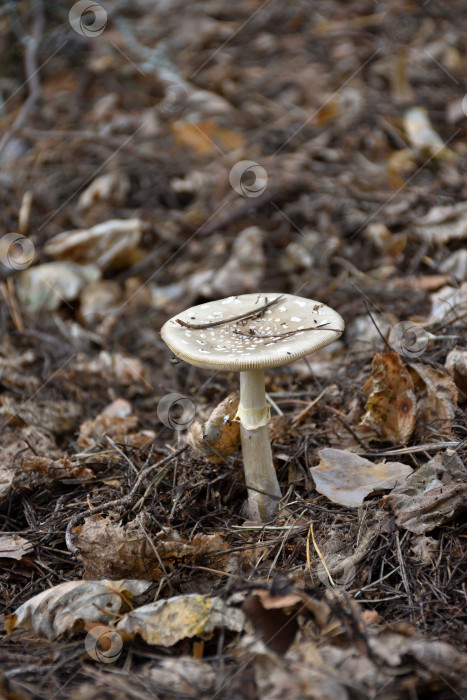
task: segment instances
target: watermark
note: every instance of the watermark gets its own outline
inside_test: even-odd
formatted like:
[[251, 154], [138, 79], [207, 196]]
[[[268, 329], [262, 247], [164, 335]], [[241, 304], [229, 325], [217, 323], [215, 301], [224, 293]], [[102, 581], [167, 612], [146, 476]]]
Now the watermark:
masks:
[[0, 238], [0, 261], [3, 265], [11, 270], [23, 270], [29, 267], [32, 263], [35, 257], [35, 247], [31, 239], [19, 233], [9, 233]]
[[350, 587], [356, 576], [356, 570], [354, 565], [346, 558], [339, 554], [330, 554], [325, 558], [326, 568], [321, 561], [316, 571], [317, 576], [324, 586], [331, 590], [345, 590]]
[[429, 339], [429, 334], [422, 326], [409, 321], [403, 321], [392, 327], [388, 340], [390, 347], [402, 356], [408, 359], [420, 357], [425, 351], [427, 347]]
[[236, 193], [244, 197], [253, 198], [260, 196], [266, 189], [268, 181], [268, 176], [266, 170], [256, 162], [244, 160], [236, 163], [232, 168], [229, 174], [229, 180], [232, 187]]
[[389, 11], [384, 19], [383, 25], [386, 34], [390, 40], [396, 43], [405, 44], [413, 40], [419, 32], [421, 24], [420, 18], [402, 10], [395, 11]]
[[86, 651], [93, 660], [103, 663], [114, 663], [119, 657], [123, 647], [123, 640], [120, 634], [115, 630], [104, 625], [97, 625], [88, 632], [85, 638], [84, 643]]
[[332, 257], [340, 249], [340, 241], [336, 238], [332, 238], [323, 242], [319, 242], [314, 245], [311, 250], [311, 254], [313, 259], [313, 268], [329, 275], [329, 269]]
[[161, 398], [158, 403], [157, 410], [158, 418], [165, 426], [174, 430], [181, 431], [189, 428], [195, 417], [195, 406], [193, 401], [184, 395], [177, 393], [170, 393]]
[[160, 104], [161, 111], [165, 114], [171, 116], [180, 114], [184, 109], [187, 103], [188, 95], [186, 88], [182, 85], [175, 83], [166, 86], [165, 91], [165, 95]]
[[71, 8], [69, 14], [69, 22], [74, 31], [82, 36], [93, 38], [101, 35], [105, 30], [107, 23], [107, 12], [102, 6], [89, 0], [79, 0]]

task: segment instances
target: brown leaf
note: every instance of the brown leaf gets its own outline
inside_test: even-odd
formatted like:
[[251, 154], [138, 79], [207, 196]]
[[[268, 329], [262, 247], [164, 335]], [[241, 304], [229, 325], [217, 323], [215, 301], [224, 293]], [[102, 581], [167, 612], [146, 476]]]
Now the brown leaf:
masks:
[[139, 218], [120, 220], [109, 220], [98, 224], [89, 229], [75, 230], [63, 232], [48, 240], [44, 247], [44, 252], [55, 259], [63, 261], [71, 261], [82, 264], [89, 263], [95, 264], [101, 270], [124, 267], [138, 261], [142, 256], [142, 251], [139, 246], [146, 224]]
[[221, 463], [223, 459], [238, 449], [240, 440], [240, 424], [234, 420], [238, 408], [239, 398], [239, 392], [233, 392], [214, 409], [204, 426], [197, 420], [191, 427], [187, 436], [187, 440], [191, 447], [213, 463]]
[[422, 433], [421, 438], [432, 436], [433, 429], [449, 435], [455, 418], [455, 409], [458, 398], [458, 392], [453, 378], [446, 372], [421, 363], [410, 365], [410, 371], [417, 393], [418, 404], [417, 409], [417, 433]]
[[[198, 562], [208, 553], [222, 553], [227, 547], [220, 534], [208, 535], [199, 532], [191, 541], [183, 540], [176, 532], [169, 529], [161, 531], [155, 536], [146, 534], [147, 523], [142, 515], [124, 525], [108, 517], [91, 517], [86, 519], [82, 526], [75, 528], [77, 539], [76, 543], [80, 550], [80, 555], [86, 578], [107, 577], [116, 578], [129, 576], [159, 578], [163, 573], [161, 562], [166, 566], [176, 568], [182, 559], [188, 563]], [[226, 558], [216, 558], [216, 568], [220, 567]]]
[[459, 512], [467, 508], [467, 475], [461, 459], [452, 449], [445, 452], [438, 454], [409, 477], [404, 485], [395, 488], [385, 499], [396, 513], [398, 526], [417, 534], [422, 534], [430, 531], [450, 520]]
[[172, 129], [175, 135], [177, 142], [183, 146], [187, 146], [199, 155], [204, 155], [217, 153], [217, 149], [213, 141], [216, 129], [216, 122], [211, 119], [207, 119], [196, 124], [189, 122], [177, 121], [172, 124]]
[[278, 654], [284, 654], [293, 642], [298, 628], [297, 616], [294, 612], [287, 614], [284, 610], [285, 605], [279, 601], [276, 605], [267, 607], [267, 602], [270, 595], [267, 591], [256, 591], [255, 593], [247, 597], [242, 606], [242, 609], [253, 625], [255, 631], [262, 639], [267, 646]]
[[30, 553], [33, 549], [32, 544], [25, 539], [15, 534], [11, 535], [0, 537], [0, 558], [9, 558], [18, 560]]
[[138, 423], [138, 417], [131, 413], [131, 405], [120, 400], [116, 400], [93, 419], [86, 421], [81, 425], [78, 440], [79, 446], [84, 449], [90, 448], [103, 441], [106, 435], [116, 442], [139, 447], [144, 447], [150, 444], [153, 440], [155, 436], [155, 432], [148, 430], [137, 431]]
[[13, 487], [20, 490], [25, 489], [37, 488], [44, 485], [49, 489], [58, 481], [72, 478], [85, 480], [94, 478], [94, 472], [81, 464], [72, 462], [69, 457], [65, 457], [55, 460], [46, 457], [42, 457], [34, 455], [26, 455], [22, 461], [20, 467], [16, 470]]
[[372, 372], [362, 391], [369, 395], [365, 406], [366, 412], [361, 420], [361, 424], [375, 428], [381, 439], [404, 444], [408, 441], [414, 430], [416, 422], [416, 404], [413, 381], [399, 354], [391, 351], [386, 353], [375, 353], [373, 357]]

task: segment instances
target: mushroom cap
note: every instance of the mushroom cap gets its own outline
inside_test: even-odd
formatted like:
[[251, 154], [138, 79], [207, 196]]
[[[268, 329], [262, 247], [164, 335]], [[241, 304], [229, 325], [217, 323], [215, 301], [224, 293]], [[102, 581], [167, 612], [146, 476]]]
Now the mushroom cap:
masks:
[[[245, 294], [208, 302], [190, 308], [167, 321], [161, 329], [162, 338], [176, 356], [188, 363], [201, 368], [241, 371], [277, 367], [301, 358], [337, 340], [344, 329], [344, 322], [340, 315], [329, 307], [319, 302], [293, 295], [274, 292]], [[278, 301], [263, 311], [239, 320], [235, 320], [238, 316], [250, 313], [277, 299]], [[214, 324], [210, 327], [196, 328], [192, 326]]]

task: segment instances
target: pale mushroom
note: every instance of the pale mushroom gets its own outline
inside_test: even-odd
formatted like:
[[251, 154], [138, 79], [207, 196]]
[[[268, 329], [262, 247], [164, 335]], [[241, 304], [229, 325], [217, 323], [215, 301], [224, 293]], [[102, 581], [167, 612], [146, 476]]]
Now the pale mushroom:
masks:
[[270, 414], [265, 392], [264, 369], [278, 367], [299, 359], [337, 340], [344, 330], [344, 322], [340, 315], [322, 303], [293, 295], [273, 293], [253, 293], [209, 302], [190, 308], [166, 322], [161, 331], [162, 338], [176, 356], [187, 363], [206, 369], [233, 371], [240, 371], [240, 401], [236, 418], [240, 423], [241, 440], [246, 484], [248, 488], [250, 511], [256, 511], [262, 521], [269, 521], [276, 515], [281, 493], [273, 461], [267, 426]]

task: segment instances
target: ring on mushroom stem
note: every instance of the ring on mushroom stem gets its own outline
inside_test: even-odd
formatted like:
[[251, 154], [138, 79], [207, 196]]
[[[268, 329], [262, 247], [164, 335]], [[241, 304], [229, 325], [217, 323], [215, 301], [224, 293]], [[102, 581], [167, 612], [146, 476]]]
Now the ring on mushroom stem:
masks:
[[192, 307], [166, 322], [161, 330], [163, 340], [177, 357], [190, 364], [206, 369], [240, 372], [240, 398], [238, 411], [235, 419], [239, 421], [246, 482], [250, 504], [264, 522], [270, 520], [277, 514], [281, 492], [273, 462], [267, 426], [269, 419], [269, 406], [266, 401], [264, 370], [284, 365], [301, 358], [337, 340], [344, 330], [344, 321], [338, 313], [319, 302], [288, 294], [262, 293], [233, 296]]

